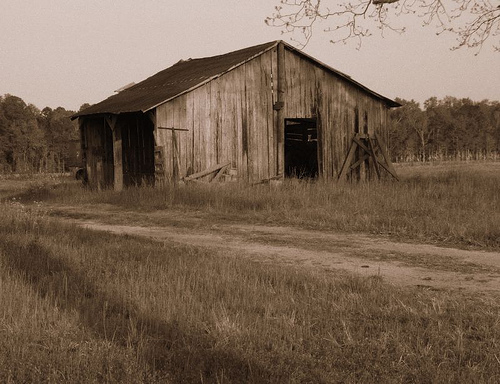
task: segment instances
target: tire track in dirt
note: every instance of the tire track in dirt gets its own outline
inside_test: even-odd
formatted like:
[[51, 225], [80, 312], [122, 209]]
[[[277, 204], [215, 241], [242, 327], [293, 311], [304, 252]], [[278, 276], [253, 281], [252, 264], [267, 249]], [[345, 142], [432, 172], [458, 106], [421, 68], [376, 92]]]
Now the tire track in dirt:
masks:
[[470, 293], [500, 294], [500, 253], [443, 248], [431, 245], [393, 242], [381, 237], [353, 234], [346, 234], [297, 229], [289, 227], [274, 227], [261, 225], [231, 224], [220, 224], [205, 228], [187, 228], [180, 226], [141, 226], [106, 224], [96, 221], [71, 219], [70, 221], [86, 228], [122, 235], [129, 235], [150, 238], [156, 241], [169, 241], [201, 247], [215, 248], [235, 257], [245, 257], [262, 262], [300, 267], [317, 268], [330, 271], [343, 270], [365, 276], [378, 275], [391, 284], [403, 286], [416, 286], [431, 289], [457, 290]]

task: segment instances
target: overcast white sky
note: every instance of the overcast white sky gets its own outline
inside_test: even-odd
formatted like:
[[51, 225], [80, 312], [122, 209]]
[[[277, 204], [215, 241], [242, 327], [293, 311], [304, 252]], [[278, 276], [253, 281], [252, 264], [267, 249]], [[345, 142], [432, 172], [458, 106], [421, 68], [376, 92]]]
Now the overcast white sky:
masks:
[[[62, 106], [76, 111], [83, 103], [95, 103], [111, 95], [113, 91], [130, 82], [137, 82], [183, 59], [216, 55], [265, 42], [280, 39], [289, 41], [290, 36], [281, 34], [279, 30], [265, 25], [264, 19], [271, 14], [279, 0], [68, 0], [0, 0], [0, 95], [8, 93], [18, 96], [40, 108]], [[304, 51], [325, 63], [347, 74], [377, 92], [391, 98], [400, 97], [421, 102], [432, 96], [468, 97], [478, 101], [483, 99], [500, 100], [500, 53], [496, 53], [488, 46], [477, 56], [470, 50], [449, 51], [455, 40], [452, 36], [436, 37], [433, 27], [421, 28], [421, 20], [412, 19], [396, 20], [407, 27], [407, 32], [401, 36], [392, 33], [383, 38], [377, 36], [364, 40], [361, 50], [356, 50], [356, 44], [333, 45], [328, 42], [331, 37], [317, 30], [311, 42]]]

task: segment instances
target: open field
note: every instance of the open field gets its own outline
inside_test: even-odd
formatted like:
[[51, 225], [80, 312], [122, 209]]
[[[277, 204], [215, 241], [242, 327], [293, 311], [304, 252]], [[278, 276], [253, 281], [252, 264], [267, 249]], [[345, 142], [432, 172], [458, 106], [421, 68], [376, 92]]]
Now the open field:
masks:
[[[213, 223], [233, 221], [346, 232], [359, 232], [390, 236], [396, 239], [482, 249], [500, 250], [500, 163], [496, 162], [474, 163], [450, 163], [420, 166], [401, 166], [397, 168], [402, 178], [401, 182], [388, 181], [357, 184], [334, 184], [322, 182], [304, 182], [290, 180], [279, 186], [213, 185], [166, 186], [161, 188], [130, 188], [120, 193], [109, 191], [98, 193], [82, 189], [79, 183], [75, 182], [54, 184], [54, 180], [44, 184], [41, 180], [37, 180], [32, 189], [9, 194], [25, 203], [42, 202], [55, 216], [59, 215], [61, 206], [68, 206], [75, 211], [73, 215], [82, 218], [100, 213], [106, 207], [114, 209], [114, 215], [100, 219], [116, 223], [121, 221], [128, 222], [137, 212], [152, 213], [144, 224], [161, 225], [161, 219], [155, 222], [155, 212], [172, 209], [194, 213]], [[8, 195], [0, 190], [0, 197]]]
[[[166, 187], [162, 189], [130, 189], [118, 194], [109, 191], [97, 194], [58, 179], [21, 185], [13, 182], [0, 190], [4, 198], [0, 228], [0, 382], [223, 382], [397, 383], [404, 382], [495, 383], [500, 381], [500, 298], [499, 168], [498, 164], [476, 164], [463, 167], [404, 167], [402, 183], [329, 186], [319, 183], [290, 183], [281, 187], [205, 186]], [[469, 249], [441, 248], [424, 242]]]

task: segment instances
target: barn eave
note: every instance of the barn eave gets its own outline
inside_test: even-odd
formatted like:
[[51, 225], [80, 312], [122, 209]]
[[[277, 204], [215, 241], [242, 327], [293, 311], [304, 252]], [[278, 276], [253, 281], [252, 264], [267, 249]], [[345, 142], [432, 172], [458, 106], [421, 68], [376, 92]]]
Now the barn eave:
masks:
[[[216, 56], [185, 61], [181, 61], [166, 69], [118, 93], [71, 116], [72, 121], [79, 117], [102, 115], [147, 112], [178, 97], [195, 90], [237, 68], [282, 44], [289, 50], [324, 69], [377, 99], [382, 101], [388, 108], [399, 107], [400, 104], [370, 89], [342, 72], [335, 69], [315, 58], [299, 50], [288, 43], [279, 40]], [[152, 88], [160, 88], [165, 86], [161, 74], [168, 70], [173, 70], [175, 66], [197, 61], [198, 60], [212, 62], [219, 60], [223, 62], [218, 64], [224, 69], [206, 78], [202, 69], [197, 67], [189, 69], [187, 74], [180, 70], [181, 75], [187, 76], [190, 81], [183, 79], [178, 82], [173, 81], [174, 86], [180, 87], [179, 91], [175, 91], [162, 97], [161, 94], [153, 95], [148, 91]], [[250, 51], [247, 57], [228, 67], [224, 68], [224, 58], [242, 52], [244, 57], [245, 51]], [[188, 83], [185, 89], [178, 85], [180, 81]], [[201, 81], [193, 82], [192, 76], [199, 76]], [[160, 84], [154, 84], [157, 78]], [[171, 77], [166, 80], [172, 81]], [[175, 75], [170, 76], [175, 79]]]

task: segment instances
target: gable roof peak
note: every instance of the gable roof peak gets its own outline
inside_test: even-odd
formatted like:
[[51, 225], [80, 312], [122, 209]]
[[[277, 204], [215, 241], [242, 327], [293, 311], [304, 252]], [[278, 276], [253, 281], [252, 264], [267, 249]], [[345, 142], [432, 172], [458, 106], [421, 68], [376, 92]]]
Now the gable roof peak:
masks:
[[102, 101], [87, 108], [72, 116], [72, 119], [82, 116], [100, 114], [116, 114], [134, 112], [146, 112], [170, 100], [194, 89], [257, 57], [281, 44], [291, 51], [307, 59], [369, 93], [373, 96], [382, 100], [390, 107], [399, 106], [399, 104], [372, 91], [341, 72], [334, 69], [282, 40], [275, 40], [269, 42], [210, 57], [192, 58], [182, 60], [134, 85], [128, 87]]
[[73, 119], [81, 116], [99, 114], [117, 114], [131, 112], [145, 112], [173, 98], [200, 86], [213, 79], [265, 52], [277, 44], [276, 40], [220, 55], [183, 60], [179, 61], [173, 65], [118, 93], [73, 115]]

